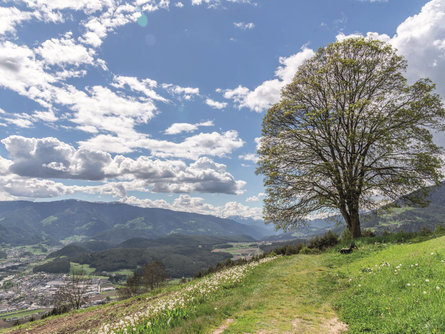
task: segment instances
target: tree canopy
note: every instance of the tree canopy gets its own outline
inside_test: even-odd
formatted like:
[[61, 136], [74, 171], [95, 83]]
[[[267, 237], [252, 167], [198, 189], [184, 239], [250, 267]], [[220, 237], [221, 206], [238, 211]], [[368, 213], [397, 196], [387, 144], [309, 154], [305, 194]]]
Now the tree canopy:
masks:
[[264, 219], [285, 230], [304, 224], [309, 216], [325, 212], [340, 212], [353, 238], [361, 235], [359, 214], [362, 209], [375, 207], [381, 200], [396, 199], [417, 189], [440, 182], [441, 176], [442, 150], [433, 141], [432, 131], [442, 131], [445, 112], [439, 96], [434, 93], [434, 84], [428, 79], [421, 79], [410, 85], [404, 75], [408, 64], [390, 45], [378, 40], [359, 38], [350, 38], [321, 47], [315, 55], [300, 66], [292, 82], [282, 90], [281, 101], [270, 108], [264, 118], [257, 173], [263, 174], [267, 195], [264, 205]]

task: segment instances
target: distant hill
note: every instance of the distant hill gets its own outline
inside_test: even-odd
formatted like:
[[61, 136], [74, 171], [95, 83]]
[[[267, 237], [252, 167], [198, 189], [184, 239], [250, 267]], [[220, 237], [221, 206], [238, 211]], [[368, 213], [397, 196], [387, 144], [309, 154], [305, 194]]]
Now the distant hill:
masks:
[[232, 236], [228, 237], [197, 235], [182, 235], [174, 234], [154, 240], [142, 238], [133, 238], [103, 250], [92, 251], [95, 242], [89, 242], [90, 250], [81, 243], [74, 243], [66, 246], [47, 257], [53, 260], [37, 267], [33, 271], [58, 272], [65, 273], [69, 271], [69, 263], [74, 262], [88, 265], [96, 270], [97, 274], [128, 269], [134, 270], [152, 261], [162, 261], [171, 277], [193, 276], [199, 270], [205, 269], [227, 259], [232, 257], [231, 253], [211, 252], [215, 247], [230, 242], [251, 242], [255, 240], [250, 237], [244, 236]]
[[137, 237], [156, 239], [174, 233], [186, 235], [199, 235], [226, 236], [245, 235], [258, 240], [268, 234], [266, 231], [260, 228], [213, 216], [151, 208], [142, 208], [120, 203], [95, 203], [73, 200], [50, 202], [6, 201], [0, 203], [0, 243], [19, 245], [38, 243], [44, 241], [55, 243], [62, 242], [66, 244], [77, 241], [99, 240], [115, 244]]
[[[381, 209], [367, 213], [361, 214], [361, 229], [370, 229], [379, 234], [385, 231], [390, 232], [397, 232], [401, 231], [410, 232], [417, 232], [425, 228], [433, 231], [437, 225], [441, 225], [445, 226], [445, 182], [440, 185], [441, 186], [428, 188], [429, 194], [426, 199], [430, 202], [426, 207], [414, 205], [407, 200], [412, 194], [416, 194], [416, 192], [401, 198], [393, 203], [388, 205]], [[338, 234], [342, 232], [345, 227], [341, 216], [336, 216], [326, 220], [320, 219], [310, 221], [308, 226], [285, 233], [263, 237], [263, 240], [274, 241], [279, 241], [313, 237], [325, 233], [330, 230]]]

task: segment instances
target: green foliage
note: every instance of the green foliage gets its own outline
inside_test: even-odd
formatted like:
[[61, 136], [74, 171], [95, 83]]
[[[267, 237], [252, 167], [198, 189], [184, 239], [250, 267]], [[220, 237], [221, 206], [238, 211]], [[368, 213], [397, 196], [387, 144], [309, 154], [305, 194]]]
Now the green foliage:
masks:
[[340, 237], [340, 241], [344, 243], [346, 242], [350, 242], [351, 240], [351, 234], [348, 228], [344, 228], [342, 233]]
[[315, 248], [309, 248], [306, 246], [304, 246], [300, 251], [301, 254], [318, 254], [319, 252], [319, 250]]
[[445, 235], [445, 225], [438, 225], [440, 224], [436, 225], [434, 232], [435, 235], [437, 236], [441, 235]]
[[313, 238], [309, 241], [308, 248], [313, 249], [317, 249], [321, 251], [334, 246], [338, 243], [338, 236], [334, 233], [330, 231], [327, 232], [327, 233], [320, 237], [317, 236]]
[[57, 273], [69, 273], [70, 271], [70, 261], [67, 259], [56, 259], [56, 260], [37, 266], [33, 267], [33, 272], [38, 272]]
[[[434, 91], [434, 84], [427, 79], [421, 79], [410, 86], [403, 75], [408, 63], [391, 46], [381, 41], [362, 38], [348, 38], [319, 49], [316, 55], [300, 66], [292, 82], [282, 90], [282, 100], [269, 109], [263, 120], [262, 141], [258, 152], [260, 157], [257, 173], [263, 174], [267, 195], [264, 204], [265, 220], [285, 230], [304, 225], [309, 214], [326, 210], [339, 210], [354, 239], [361, 236], [359, 214], [361, 208], [372, 207], [376, 198], [394, 199], [426, 186], [429, 182], [440, 183], [442, 161], [441, 150], [433, 141], [432, 130], [442, 131], [445, 118], [445, 112], [440, 98]], [[422, 203], [426, 192], [419, 191], [408, 200], [412, 203]]]
[[368, 229], [364, 229], [362, 232], [362, 237], [375, 237], [376, 235], [372, 230]]
[[[160, 239], [152, 240], [142, 238], [130, 239], [116, 246], [112, 246], [95, 242], [81, 243], [69, 245], [58, 251], [49, 255], [48, 257], [61, 256], [67, 256], [64, 260], [90, 266], [95, 269], [96, 275], [105, 272], [114, 272], [126, 269], [136, 270], [137, 268], [154, 261], [161, 261], [166, 266], [166, 270], [169, 276], [174, 278], [189, 277], [199, 270], [204, 270], [208, 267], [214, 265], [220, 261], [224, 261], [232, 256], [224, 252], [212, 252], [214, 245], [231, 241], [231, 237], [171, 235]], [[61, 266], [62, 259], [57, 258], [51, 262], [35, 269], [41, 271], [51, 270], [55, 266]], [[234, 236], [235, 241], [239, 241], [238, 236]], [[100, 251], [90, 251], [96, 248]]]

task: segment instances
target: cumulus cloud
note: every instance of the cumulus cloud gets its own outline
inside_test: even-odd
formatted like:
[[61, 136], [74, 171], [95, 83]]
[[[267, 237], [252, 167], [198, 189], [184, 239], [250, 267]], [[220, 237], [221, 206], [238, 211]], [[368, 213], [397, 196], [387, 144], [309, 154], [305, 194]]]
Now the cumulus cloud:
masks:
[[[398, 51], [403, 56], [408, 60], [407, 76], [412, 83], [420, 78], [427, 77], [437, 84], [437, 90], [442, 97], [445, 97], [445, 77], [441, 74], [445, 73], [445, 0], [431, 0], [423, 6], [419, 13], [408, 18], [397, 27], [396, 34], [392, 37], [385, 34], [380, 34], [376, 32], [368, 32], [365, 37], [371, 39], [377, 39], [392, 44]], [[339, 34], [336, 39], [342, 41], [347, 38], [361, 37], [361, 34]]]
[[259, 158], [258, 157], [257, 155], [252, 153], [250, 153], [243, 155], [239, 155], [239, 158], [244, 160], [246, 161], [250, 161], [254, 163], [257, 163]]
[[26, 11], [22, 11], [14, 7], [0, 7], [0, 35], [4, 35], [6, 33], [15, 33], [17, 27], [24, 21], [30, 20], [33, 16], [32, 12]]
[[167, 141], [151, 139], [146, 139], [141, 141], [143, 147], [150, 150], [154, 156], [165, 158], [172, 157], [191, 159], [195, 160], [202, 156], [212, 156], [223, 157], [229, 155], [232, 151], [241, 147], [244, 145], [244, 141], [238, 137], [237, 131], [232, 130], [222, 133], [215, 132], [209, 133], [202, 133], [186, 138], [183, 142], [177, 143]]
[[20, 46], [8, 41], [0, 42], [0, 86], [6, 88], [10, 89], [20, 94], [28, 97], [32, 99], [46, 107], [51, 105], [47, 102], [50, 97], [50, 88], [52, 84], [56, 82], [56, 78], [44, 70], [42, 62], [36, 59], [34, 52], [26, 46]]
[[209, 98], [207, 98], [205, 102], [207, 105], [215, 109], [223, 109], [227, 107], [227, 103], [225, 102], [220, 102], [213, 100]]
[[194, 96], [198, 96], [200, 93], [199, 88], [193, 87], [184, 87], [176, 85], [164, 83], [163, 85], [162, 83], [162, 88], [166, 89], [169, 93], [173, 95], [182, 96], [184, 99], [189, 100]]
[[[112, 83], [115, 88], [122, 89], [127, 86], [131, 91], [139, 91], [142, 95], [127, 94], [122, 91], [117, 93], [108, 87], [100, 86], [86, 87], [85, 91], [78, 89], [72, 85], [65, 84], [61, 86], [56, 84], [63, 78], [45, 71], [45, 60], [38, 60], [34, 51], [26, 46], [20, 46], [8, 41], [0, 43], [0, 86], [10, 89], [37, 102], [50, 110], [55, 105], [65, 106], [74, 111], [71, 121], [79, 125], [79, 129], [90, 129], [92, 133], [98, 130], [118, 134], [124, 134], [124, 138], [129, 136], [140, 137], [134, 129], [135, 125], [148, 122], [155, 114], [156, 108], [154, 100], [168, 102], [151, 89], [153, 82], [149, 79], [140, 80], [132, 77], [115, 77]], [[52, 62], [58, 57], [59, 53], [46, 53], [47, 48], [41, 48], [39, 52], [48, 57], [47, 61]], [[65, 61], [76, 62], [82, 62], [81, 57], [76, 56], [72, 59], [65, 58]], [[52, 46], [57, 42], [51, 41]]]
[[99, 180], [105, 177], [103, 170], [112, 160], [109, 154], [101, 152], [95, 152], [83, 150], [76, 150], [71, 146], [51, 137], [40, 139], [17, 136], [10, 136], [1, 141], [5, 146], [9, 153], [13, 162], [10, 168], [11, 172], [18, 175], [28, 177], [53, 178], [68, 178], [94, 180]]
[[437, 84], [437, 89], [443, 98], [445, 98], [445, 78], [442, 73], [445, 73], [445, 0], [432, 0], [423, 6], [420, 12], [416, 15], [409, 17], [402, 23], [398, 27], [395, 35], [391, 38], [390, 43], [395, 46], [402, 55], [408, 59], [408, 77], [412, 81], [422, 77], [428, 77]]
[[93, 50], [89, 50], [84, 46], [75, 42], [70, 31], [69, 33], [65, 34], [64, 38], [59, 39], [53, 38], [45, 41], [36, 49], [36, 53], [40, 55], [44, 60], [46, 64], [53, 65], [71, 64], [77, 66], [84, 64], [93, 64], [94, 60], [93, 56], [94, 52]]
[[280, 57], [279, 61], [281, 65], [277, 69], [275, 73], [276, 79], [268, 80], [264, 82], [253, 90], [251, 90], [241, 85], [234, 89], [228, 89], [224, 91], [224, 98], [233, 100], [237, 104], [239, 108], [247, 108], [253, 111], [262, 112], [267, 109], [275, 103], [279, 101], [282, 88], [291, 82], [299, 66], [304, 63], [305, 60], [311, 57], [315, 54], [314, 51], [304, 46], [301, 51], [289, 57]]
[[261, 198], [266, 196], [266, 194], [264, 193], [259, 193], [255, 196], [247, 197], [246, 202], [259, 202]]
[[244, 145], [244, 141], [238, 137], [237, 131], [232, 130], [222, 133], [215, 132], [209, 133], [202, 133], [188, 137], [183, 141], [178, 143], [170, 141], [143, 137], [135, 138], [123, 135], [119, 136], [103, 135], [102, 134], [84, 141], [79, 142], [81, 148], [92, 150], [98, 150], [116, 153], [128, 153], [137, 148], [149, 150], [153, 156], [164, 158], [183, 158], [195, 160], [202, 156], [210, 156], [225, 157]]
[[60, 89], [55, 99], [59, 103], [70, 107], [75, 113], [71, 121], [82, 126], [86, 126], [93, 127], [99, 130], [114, 133], [126, 138], [130, 136], [135, 137], [140, 137], [133, 128], [137, 124], [147, 123], [155, 114], [156, 107], [151, 99], [139, 99], [133, 96], [117, 94], [107, 87], [99, 86], [94, 86], [88, 89], [87, 92], [80, 91], [70, 85], [64, 89]]
[[209, 121], [205, 122], [192, 124], [188, 123], [175, 123], [165, 130], [165, 134], [174, 135], [174, 134], [178, 134], [184, 132], [192, 132], [196, 131], [200, 127], [205, 127], [214, 126], [213, 121]]
[[238, 194], [243, 192], [245, 181], [237, 180], [226, 170], [226, 166], [215, 162], [209, 158], [203, 157], [188, 165], [184, 162], [179, 160], [164, 160], [154, 159], [144, 156], [133, 159], [119, 155], [112, 157], [109, 153], [82, 149], [76, 149], [72, 146], [52, 137], [38, 139], [19, 136], [11, 136], [1, 140], [9, 153], [11, 160], [0, 158], [0, 175], [9, 173], [27, 178], [57, 178], [61, 179], [104, 180], [115, 179], [143, 181], [144, 188], [155, 192], [170, 193], [190, 193], [194, 192]]

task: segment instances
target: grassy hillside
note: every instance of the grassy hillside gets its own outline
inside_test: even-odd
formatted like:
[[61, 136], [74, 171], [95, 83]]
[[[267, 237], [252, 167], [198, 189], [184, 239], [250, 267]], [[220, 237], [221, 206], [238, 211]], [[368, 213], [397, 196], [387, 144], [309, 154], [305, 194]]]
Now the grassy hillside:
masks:
[[[69, 263], [72, 262], [89, 265], [98, 276], [126, 269], [133, 271], [153, 261], [163, 261], [170, 278], [192, 277], [199, 270], [203, 270], [220, 262], [228, 259], [233, 256], [226, 252], [212, 252], [219, 245], [237, 241], [248, 242], [255, 240], [247, 236], [240, 236], [234, 235], [229, 237], [197, 235], [181, 235], [173, 234], [157, 239], [133, 238], [115, 246], [101, 242], [74, 243], [48, 255], [51, 261], [35, 267], [34, 272], [41, 271], [45, 272], [68, 273], [70, 269]], [[98, 251], [91, 250], [98, 249]]]
[[[280, 257], [254, 267], [239, 267], [197, 280], [140, 297], [37, 322], [28, 327], [29, 333], [76, 333], [96, 332], [101, 328], [102, 333], [123, 332], [125, 328], [130, 333], [340, 333], [346, 331], [353, 333], [445, 333], [445, 236], [435, 238], [418, 236], [414, 238], [406, 234], [376, 238], [364, 238], [357, 242], [358, 250], [349, 255], [338, 254], [338, 247], [318, 255], [299, 255]], [[26, 328], [20, 328], [9, 332], [22, 334]]]

